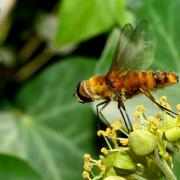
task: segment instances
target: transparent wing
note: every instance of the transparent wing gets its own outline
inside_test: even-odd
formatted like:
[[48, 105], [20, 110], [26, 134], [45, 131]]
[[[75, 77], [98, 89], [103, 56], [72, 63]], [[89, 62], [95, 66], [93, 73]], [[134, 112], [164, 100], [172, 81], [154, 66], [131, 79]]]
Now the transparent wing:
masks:
[[140, 22], [134, 30], [131, 24], [126, 24], [123, 28], [121, 32], [116, 50], [113, 59], [112, 64], [108, 73], [108, 75], [114, 72], [122, 73], [122, 74], [126, 73], [130, 71], [141, 71], [145, 70], [149, 67], [153, 60], [154, 55], [155, 43], [155, 39], [152, 32], [149, 29], [147, 21], [144, 21], [146, 20]]

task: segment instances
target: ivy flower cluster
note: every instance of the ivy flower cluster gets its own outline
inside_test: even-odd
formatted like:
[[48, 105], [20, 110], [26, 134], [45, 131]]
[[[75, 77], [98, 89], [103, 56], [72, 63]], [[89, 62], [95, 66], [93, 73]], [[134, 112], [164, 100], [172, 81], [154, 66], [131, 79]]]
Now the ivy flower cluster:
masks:
[[[133, 125], [133, 130], [131, 133], [127, 133], [124, 128], [121, 120], [116, 121], [109, 127], [105, 130], [99, 130], [97, 133], [98, 136], [102, 136], [106, 142], [106, 146], [101, 148], [101, 154], [98, 160], [93, 159], [90, 155], [86, 154], [84, 157], [84, 165], [83, 178], [89, 180], [94, 180], [103, 179], [107, 180], [140, 179], [160, 179], [163, 177], [170, 180], [175, 180], [176, 178], [172, 170], [173, 166], [172, 155], [180, 149], [180, 104], [177, 105], [178, 115], [176, 117], [172, 117], [172, 116], [163, 111], [157, 113], [156, 115], [147, 117], [146, 114], [146, 109], [143, 104], [136, 107], [135, 115]], [[171, 109], [171, 107], [167, 101], [167, 98], [164, 96], [160, 98], [160, 104], [167, 108], [167, 109]]]

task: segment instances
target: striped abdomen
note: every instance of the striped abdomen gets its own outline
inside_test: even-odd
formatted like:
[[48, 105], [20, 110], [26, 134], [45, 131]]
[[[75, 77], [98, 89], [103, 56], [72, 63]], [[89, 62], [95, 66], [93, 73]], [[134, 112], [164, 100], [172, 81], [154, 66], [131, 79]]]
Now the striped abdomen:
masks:
[[178, 77], [175, 73], [171, 72], [150, 72], [146, 71], [148, 72], [130, 72], [119, 78], [117, 78], [111, 79], [112, 85], [112, 86], [116, 88], [116, 90], [120, 91], [123, 89], [125, 92], [127, 96], [127, 98], [129, 98], [141, 92], [139, 90], [140, 88], [145, 90], [147, 89], [152, 90], [165, 87], [166, 86], [177, 83], [178, 81]]

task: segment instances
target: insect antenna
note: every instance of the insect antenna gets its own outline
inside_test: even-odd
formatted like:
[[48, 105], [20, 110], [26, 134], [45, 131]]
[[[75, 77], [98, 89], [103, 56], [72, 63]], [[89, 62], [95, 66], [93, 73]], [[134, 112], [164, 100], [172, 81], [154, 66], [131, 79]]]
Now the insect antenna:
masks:
[[178, 114], [172, 111], [158, 103], [155, 98], [149, 90], [147, 90], [147, 92], [140, 88], [140, 91], [147, 97], [155, 104], [163, 111], [166, 111], [164, 112], [174, 118], [175, 116], [173, 115], [178, 115]]

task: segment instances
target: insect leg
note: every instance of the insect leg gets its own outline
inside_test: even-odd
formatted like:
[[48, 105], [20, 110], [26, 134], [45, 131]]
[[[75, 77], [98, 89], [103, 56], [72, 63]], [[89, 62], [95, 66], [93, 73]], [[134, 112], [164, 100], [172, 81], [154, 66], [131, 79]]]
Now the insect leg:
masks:
[[[154, 98], [154, 103], [155, 101], [157, 106], [158, 105], [161, 109], [165, 110], [166, 113], [170, 115], [173, 116], [172, 114], [176, 115], [178, 115], [178, 114], [172, 111], [158, 103], [150, 91], [148, 91], [149, 95], [153, 100]], [[171, 113], [171, 114], [170, 114], [170, 113]]]
[[159, 103], [158, 103], [150, 91], [148, 91], [149, 96], [153, 99], [154, 99], [154, 103], [158, 106], [161, 108], [160, 109], [164, 110], [167, 114], [173, 117], [176, 117], [173, 115], [178, 115], [178, 114], [170, 110]]
[[148, 89], [147, 92], [140, 88], [140, 91], [147, 97], [155, 104], [162, 110], [164, 111], [169, 115], [173, 117], [175, 116], [173, 115], [178, 115], [178, 114], [172, 111], [158, 103], [152, 94]]
[[[124, 104], [121, 98], [118, 100], [118, 109], [119, 109], [124, 121], [126, 127], [128, 131], [128, 133], [134, 130], [133, 129], [133, 128], [128, 114]], [[122, 108], [125, 113], [126, 117], [128, 121], [128, 124], [127, 123], [123, 113], [121, 109]], [[130, 125], [130, 130], [129, 128]], [[127, 125], [129, 124], [129, 126]]]
[[131, 132], [129, 131], [129, 127], [128, 126], [125, 118], [120, 105], [119, 104], [118, 102], [118, 108], [120, 112], [124, 122], [127, 130], [128, 132], [127, 133]]
[[[100, 115], [108, 126], [111, 126], [110, 123], [106, 119], [102, 113], [102, 110], [110, 103], [110, 100], [106, 100], [100, 103], [96, 106], [96, 111], [99, 118], [100, 118]], [[99, 110], [99, 107], [102, 106], [101, 109]], [[102, 105], [103, 105], [103, 106]]]

